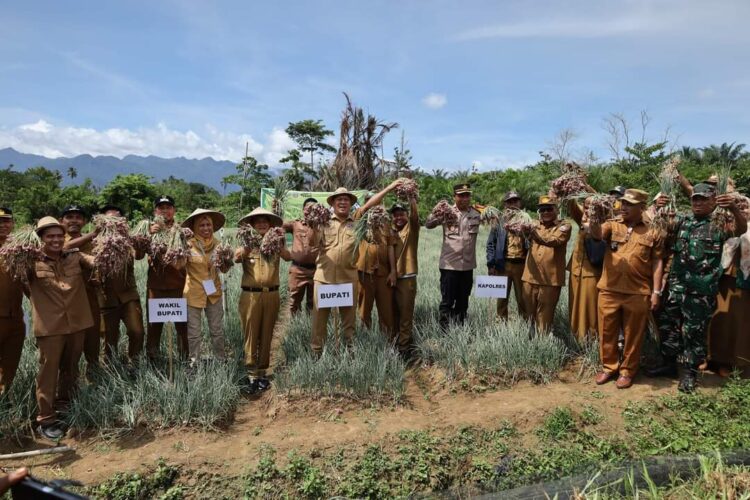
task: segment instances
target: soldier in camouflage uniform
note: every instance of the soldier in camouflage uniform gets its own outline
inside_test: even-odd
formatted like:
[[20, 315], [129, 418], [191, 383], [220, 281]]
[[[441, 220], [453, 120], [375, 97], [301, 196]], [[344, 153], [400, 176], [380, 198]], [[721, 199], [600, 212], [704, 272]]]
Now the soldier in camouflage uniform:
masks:
[[[721, 195], [717, 197], [713, 186], [703, 183], [695, 186], [691, 197], [692, 215], [676, 218], [672, 231], [672, 263], [668, 278], [669, 297], [659, 317], [659, 328], [663, 339], [662, 348], [665, 365], [652, 373], [660, 375], [676, 375], [676, 361], [682, 366], [682, 374], [678, 388], [682, 392], [690, 393], [695, 390], [696, 378], [699, 364], [706, 358], [706, 338], [709, 322], [715, 310], [719, 279], [722, 273], [721, 258], [723, 242], [729, 237], [745, 233], [746, 222], [732, 195]], [[711, 222], [711, 215], [717, 205], [730, 211], [736, 220], [733, 231], [715, 227]]]

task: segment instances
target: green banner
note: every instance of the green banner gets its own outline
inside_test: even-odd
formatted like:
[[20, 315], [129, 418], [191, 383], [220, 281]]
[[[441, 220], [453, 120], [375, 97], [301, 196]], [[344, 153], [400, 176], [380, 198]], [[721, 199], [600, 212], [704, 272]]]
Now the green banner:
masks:
[[[328, 206], [326, 200], [333, 192], [294, 191], [288, 191], [283, 208], [283, 216], [284, 220], [293, 220], [302, 216], [303, 203], [305, 199], [312, 197], [324, 206]], [[272, 210], [272, 204], [274, 199], [275, 191], [273, 188], [261, 188], [260, 206], [268, 210]], [[359, 205], [364, 204], [364, 198], [367, 192], [366, 190], [356, 190], [351, 192], [357, 196]]]

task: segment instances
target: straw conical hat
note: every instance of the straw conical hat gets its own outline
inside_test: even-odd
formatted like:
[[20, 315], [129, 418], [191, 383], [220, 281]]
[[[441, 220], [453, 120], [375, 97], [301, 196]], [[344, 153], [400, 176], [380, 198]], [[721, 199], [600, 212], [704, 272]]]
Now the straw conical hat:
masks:
[[239, 220], [238, 224], [248, 223], [252, 224], [254, 218], [260, 216], [264, 216], [268, 217], [271, 227], [277, 227], [283, 225], [283, 219], [277, 215], [270, 211], [260, 207], [258, 207], [243, 217]]
[[199, 216], [206, 215], [212, 219], [214, 232], [222, 228], [225, 222], [225, 216], [221, 213], [217, 211], [210, 210], [198, 208], [193, 211], [185, 220], [181, 225], [183, 227], [192, 229], [193, 223]]

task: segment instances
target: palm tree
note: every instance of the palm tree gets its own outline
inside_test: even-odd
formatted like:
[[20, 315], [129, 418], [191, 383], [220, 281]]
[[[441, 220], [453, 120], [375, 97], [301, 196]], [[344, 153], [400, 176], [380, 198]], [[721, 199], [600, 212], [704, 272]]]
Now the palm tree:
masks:
[[77, 170], [76, 168], [71, 166], [71, 167], [68, 168], [67, 173], [68, 177], [72, 178], [70, 179], [75, 179], [77, 176], [78, 175]]
[[746, 145], [733, 143], [729, 144], [725, 142], [720, 145], [710, 145], [701, 149], [704, 162], [708, 164], [733, 164], [743, 158], [747, 157], [750, 153], [742, 151]]

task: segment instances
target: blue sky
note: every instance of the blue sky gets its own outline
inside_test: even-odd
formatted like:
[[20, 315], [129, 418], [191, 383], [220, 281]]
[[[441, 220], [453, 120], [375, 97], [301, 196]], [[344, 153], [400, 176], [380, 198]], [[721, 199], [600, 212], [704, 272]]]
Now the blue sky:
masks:
[[[30, 0], [0, 3], [0, 68], [0, 146], [51, 156], [89, 154], [181, 156], [239, 160], [247, 140], [253, 154], [273, 165], [292, 144], [283, 132], [288, 122], [307, 118], [322, 119], [334, 131], [344, 104], [342, 90], [380, 119], [400, 122], [416, 164], [428, 170], [466, 168], [475, 163], [482, 169], [506, 168], [535, 161], [561, 129], [572, 129], [577, 137], [570, 149], [574, 157], [590, 150], [602, 159], [611, 157], [601, 120], [611, 112], [622, 113], [632, 122], [634, 137], [640, 137], [639, 112], [645, 108], [651, 118], [646, 137], [657, 141], [669, 130], [670, 144], [699, 146], [727, 141], [750, 142], [750, 28], [750, 2], [689, 0], [617, 1], [393, 1], [355, 2], [142, 1], [114, 2]], [[401, 138], [398, 130], [388, 137], [386, 157]]]

